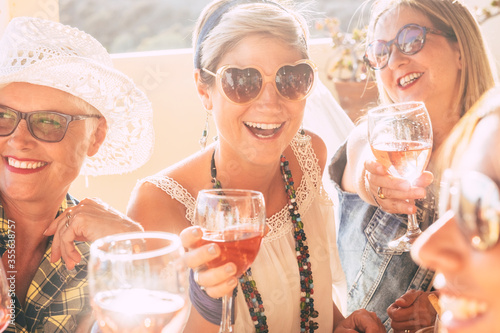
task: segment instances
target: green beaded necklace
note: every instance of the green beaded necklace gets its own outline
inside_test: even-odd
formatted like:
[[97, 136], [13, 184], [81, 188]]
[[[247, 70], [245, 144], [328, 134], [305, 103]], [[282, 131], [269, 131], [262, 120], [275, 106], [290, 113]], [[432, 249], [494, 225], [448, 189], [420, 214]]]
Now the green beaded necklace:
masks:
[[[300, 303], [301, 313], [300, 332], [305, 332], [312, 333], [318, 329], [318, 323], [311, 319], [318, 318], [318, 312], [314, 308], [314, 301], [313, 297], [314, 291], [313, 279], [306, 236], [303, 228], [303, 224], [298, 209], [292, 175], [289, 167], [289, 163], [283, 155], [280, 157], [280, 165], [283, 178], [288, 199], [288, 208], [294, 227], [295, 248], [297, 255], [297, 261], [299, 270], [301, 290]], [[261, 296], [257, 289], [256, 282], [252, 279], [251, 267], [240, 277], [239, 281], [257, 333], [268, 333], [267, 319]], [[211, 173], [213, 188], [222, 188], [221, 182], [217, 180], [217, 172], [215, 162], [215, 149], [211, 161]]]

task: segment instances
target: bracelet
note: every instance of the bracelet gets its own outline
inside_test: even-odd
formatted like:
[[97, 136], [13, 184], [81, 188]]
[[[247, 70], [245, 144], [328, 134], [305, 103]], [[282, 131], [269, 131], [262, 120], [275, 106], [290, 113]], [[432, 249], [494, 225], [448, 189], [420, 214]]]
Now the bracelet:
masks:
[[[222, 298], [215, 299], [211, 297], [198, 285], [194, 279], [194, 275], [193, 270], [190, 270], [189, 279], [189, 293], [191, 302], [193, 306], [204, 319], [211, 323], [215, 325], [220, 325], [222, 316]], [[234, 325], [234, 312], [235, 308], [234, 303], [234, 292], [233, 294], [233, 304], [231, 317], [233, 318], [231, 320]]]
[[364, 173], [364, 179], [365, 191], [369, 194], [370, 194], [373, 200], [380, 209], [381, 207], [378, 201], [377, 200], [376, 196], [371, 192], [368, 182], [367, 172], [365, 168]]

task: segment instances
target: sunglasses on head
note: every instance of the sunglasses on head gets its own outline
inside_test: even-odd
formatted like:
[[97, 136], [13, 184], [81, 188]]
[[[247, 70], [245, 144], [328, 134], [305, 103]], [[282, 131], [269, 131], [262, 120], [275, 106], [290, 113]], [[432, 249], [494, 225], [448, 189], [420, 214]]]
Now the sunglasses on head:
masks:
[[69, 125], [72, 121], [81, 120], [89, 118], [99, 118], [102, 116], [96, 114], [84, 115], [69, 115], [52, 111], [45, 111], [23, 112], [18, 111], [5, 106], [0, 105], [0, 136], [9, 136], [15, 131], [22, 118], [26, 120], [28, 130], [35, 139], [46, 142], [60, 142], [64, 137]]
[[426, 38], [427, 33], [430, 33], [447, 37], [451, 37], [448, 35], [438, 30], [411, 23], [404, 26], [399, 30], [394, 39], [387, 42], [382, 40], [377, 40], [370, 43], [366, 49], [364, 60], [372, 69], [377, 70], [383, 69], [387, 66], [389, 58], [391, 54], [391, 47], [394, 43], [402, 54], [409, 55], [413, 55], [419, 52], [423, 48]]
[[470, 171], [458, 178], [454, 178], [451, 170], [446, 170], [442, 178], [439, 205], [441, 214], [450, 209], [454, 212], [455, 218], [462, 233], [474, 249], [481, 250], [486, 250], [492, 248], [498, 243], [500, 236], [500, 193], [499, 188], [495, 182], [484, 174], [474, 171]]
[[313, 62], [307, 59], [298, 61], [293, 64], [287, 64], [279, 68], [274, 75], [268, 76], [259, 68], [255, 67], [240, 68], [235, 66], [227, 65], [220, 68], [214, 73], [205, 68], [202, 70], [216, 78], [216, 83], [219, 90], [229, 101], [239, 105], [247, 104], [259, 98], [267, 82], [272, 82], [279, 95], [288, 100], [293, 101], [299, 101], [308, 97], [312, 90], [314, 84], [317, 68]]

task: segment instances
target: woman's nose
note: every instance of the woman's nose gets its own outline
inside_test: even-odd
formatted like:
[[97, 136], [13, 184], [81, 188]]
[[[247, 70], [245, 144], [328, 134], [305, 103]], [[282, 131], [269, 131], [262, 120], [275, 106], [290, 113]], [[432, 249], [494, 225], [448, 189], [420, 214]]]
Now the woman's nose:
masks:
[[273, 103], [277, 102], [280, 97], [272, 81], [267, 81], [263, 83], [262, 92], [258, 100], [259, 101], [263, 102], [268, 103], [272, 102]]
[[400, 66], [405, 64], [409, 62], [409, 56], [402, 53], [394, 42], [391, 46], [390, 52], [388, 56], [388, 63], [387, 67], [391, 69], [396, 69]]
[[27, 123], [25, 119], [21, 119], [14, 131], [10, 136], [9, 140], [15, 144], [16, 145], [24, 146], [28, 143], [36, 140], [31, 134], [28, 128], [28, 127]]

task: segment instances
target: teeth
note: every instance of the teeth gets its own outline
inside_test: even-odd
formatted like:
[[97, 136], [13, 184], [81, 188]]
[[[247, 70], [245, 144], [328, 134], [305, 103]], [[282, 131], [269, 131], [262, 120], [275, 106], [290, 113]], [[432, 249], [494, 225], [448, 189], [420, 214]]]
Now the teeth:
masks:
[[46, 162], [32, 162], [22, 161], [22, 162], [12, 158], [8, 158], [8, 163], [9, 165], [19, 169], [36, 169], [41, 167], [47, 164]]
[[443, 313], [441, 318], [444, 323], [449, 322], [452, 320], [465, 320], [477, 317], [487, 311], [487, 306], [486, 302], [468, 299], [461, 297], [455, 297], [442, 295], [440, 298], [440, 304], [443, 309]]
[[269, 135], [264, 135], [255, 133], [256, 136], [260, 138], [268, 138], [273, 136], [273, 134]]
[[265, 124], [250, 122], [245, 122], [245, 125], [256, 128], [266, 130], [270, 130], [279, 128], [282, 125], [280, 124]]
[[403, 87], [407, 85], [412, 82], [424, 74], [422, 73], [412, 73], [400, 79], [399, 84]]

